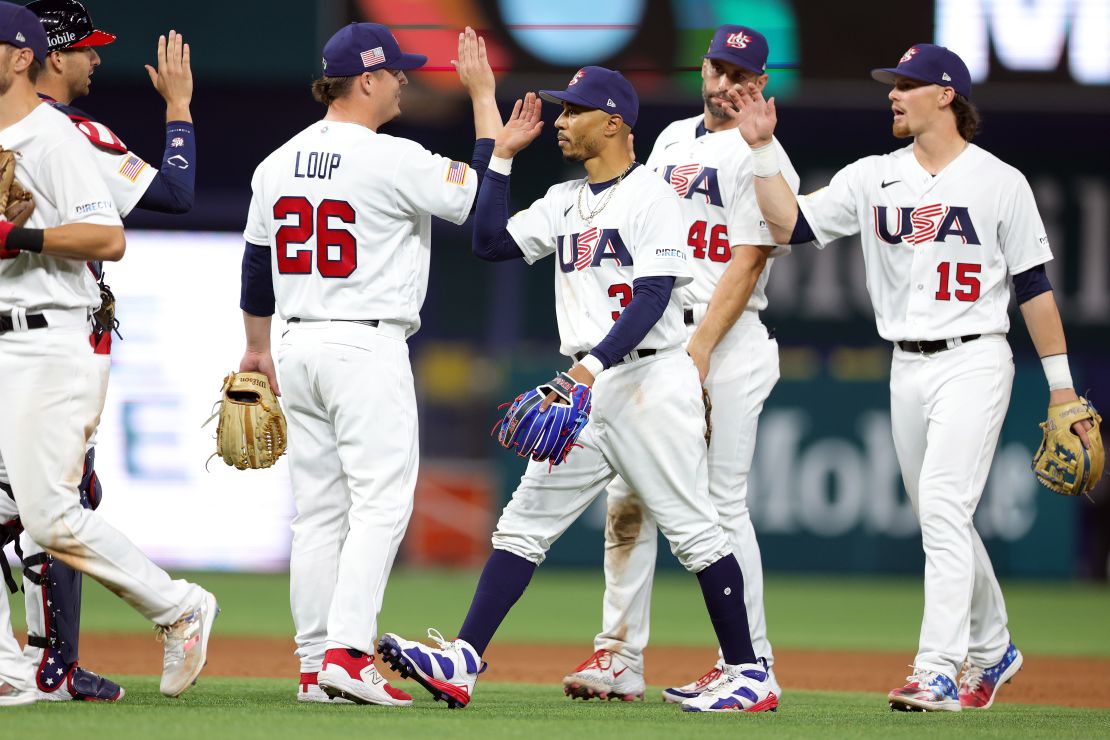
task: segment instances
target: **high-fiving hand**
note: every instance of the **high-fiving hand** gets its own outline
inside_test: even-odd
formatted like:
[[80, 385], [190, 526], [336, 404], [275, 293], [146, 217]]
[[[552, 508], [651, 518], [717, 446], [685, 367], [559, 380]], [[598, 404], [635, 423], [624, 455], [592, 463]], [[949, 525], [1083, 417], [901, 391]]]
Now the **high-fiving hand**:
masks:
[[543, 126], [541, 115], [542, 102], [535, 93], [528, 92], [523, 100], [516, 100], [512, 114], [495, 139], [494, 156], [510, 158], [526, 147], [539, 136]]
[[495, 78], [487, 56], [485, 41], [477, 35], [469, 25], [458, 37], [458, 59], [452, 61], [462, 84], [472, 98], [493, 97], [495, 90]]
[[739, 131], [750, 147], [754, 148], [766, 145], [771, 143], [777, 122], [777, 115], [774, 96], [765, 101], [761, 89], [752, 82], [745, 85], [735, 85], [727, 91], [728, 98], [736, 110], [735, 117], [739, 122]]
[[159, 36], [157, 55], [157, 69], [150, 65], [144, 65], [155, 88], [167, 103], [167, 120], [179, 120], [192, 121], [189, 109], [193, 92], [193, 81], [190, 63], [190, 47], [176, 31], [170, 30], [168, 36]]

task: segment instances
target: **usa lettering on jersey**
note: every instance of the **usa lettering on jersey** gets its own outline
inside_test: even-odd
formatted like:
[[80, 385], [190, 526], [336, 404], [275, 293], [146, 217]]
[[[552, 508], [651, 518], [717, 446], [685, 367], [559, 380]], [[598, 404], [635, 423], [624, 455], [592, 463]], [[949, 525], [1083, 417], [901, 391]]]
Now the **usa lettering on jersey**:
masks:
[[[600, 229], [593, 227], [586, 230], [566, 236], [560, 235], [556, 238], [557, 246], [556, 250], [560, 268], [565, 273], [602, 265], [603, 260], [612, 260], [617, 267], [629, 267], [634, 265], [633, 258], [621, 237], [618, 229]], [[564, 249], [565, 243], [570, 249]]]
[[[904, 241], [916, 245], [932, 242], [945, 242], [949, 236], [958, 236], [964, 244], [981, 245], [967, 207], [961, 206], [948, 206], [937, 203], [925, 206], [891, 208], [881, 205], [873, 206], [875, 233], [881, 240], [889, 244], [898, 244]], [[891, 220], [888, 210], [895, 214]], [[889, 228], [893, 220], [894, 228]]]

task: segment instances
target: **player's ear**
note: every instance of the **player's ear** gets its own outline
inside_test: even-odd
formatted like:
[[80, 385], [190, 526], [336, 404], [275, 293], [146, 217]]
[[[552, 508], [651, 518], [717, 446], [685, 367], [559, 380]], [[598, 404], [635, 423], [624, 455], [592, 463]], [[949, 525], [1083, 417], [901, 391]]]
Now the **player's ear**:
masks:
[[769, 79], [769, 75], [765, 73], [756, 78], [755, 83], [759, 90], [762, 91], [764, 90], [767, 84]]

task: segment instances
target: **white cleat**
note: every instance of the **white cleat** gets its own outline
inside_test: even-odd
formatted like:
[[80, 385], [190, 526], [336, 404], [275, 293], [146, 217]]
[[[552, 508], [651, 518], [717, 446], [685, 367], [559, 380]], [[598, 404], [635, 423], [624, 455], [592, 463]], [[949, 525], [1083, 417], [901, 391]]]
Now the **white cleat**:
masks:
[[339, 648], [326, 650], [322, 669], [317, 675], [319, 690], [339, 703], [344, 700], [358, 704], [370, 704], [390, 706], [410, 706], [413, 698], [405, 692], [391, 686], [377, 670], [374, 664], [374, 656], [357, 651]]
[[428, 629], [428, 636], [440, 645], [438, 649], [387, 632], [378, 642], [378, 651], [386, 663], [404, 678], [413, 678], [432, 694], [436, 700], [444, 700], [449, 708], [463, 708], [469, 704], [479, 674], [485, 670], [486, 664], [482, 662], [475, 649], [464, 640], [446, 641], [436, 629]]
[[343, 704], [351, 704], [353, 703], [343, 698], [332, 699], [319, 687], [317, 677], [317, 672], [302, 672], [300, 675], [300, 681], [296, 701], [314, 703]]
[[[21, 690], [10, 684], [0, 680], [0, 707], [29, 705], [35, 703], [38, 699], [36, 690]], [[6, 594], [0, 596], [6, 598]]]
[[164, 664], [160, 687], [161, 693], [168, 697], [178, 697], [194, 684], [207, 661], [207, 648], [213, 623], [220, 611], [216, 599], [212, 594], [205, 591], [200, 604], [183, 615], [171, 625], [156, 627], [160, 641], [164, 642]]
[[609, 650], [602, 649], [597, 651], [563, 679], [564, 693], [573, 699], [578, 698], [585, 700], [593, 698], [608, 700], [617, 699], [623, 701], [644, 700], [645, 684], [642, 673], [635, 672], [616, 654]]
[[751, 713], [777, 710], [778, 698], [771, 687], [768, 673], [762, 663], [751, 664], [724, 665], [719, 678], [709, 687], [696, 696], [687, 699], [682, 702], [683, 712], [746, 712]]

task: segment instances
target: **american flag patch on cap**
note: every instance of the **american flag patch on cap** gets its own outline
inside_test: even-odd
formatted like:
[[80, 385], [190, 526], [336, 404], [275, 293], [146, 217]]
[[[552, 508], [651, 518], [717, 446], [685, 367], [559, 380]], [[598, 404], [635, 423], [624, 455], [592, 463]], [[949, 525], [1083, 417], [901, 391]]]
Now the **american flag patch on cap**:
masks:
[[135, 155], [130, 155], [119, 169], [119, 173], [134, 183], [138, 176], [147, 165], [147, 163]]
[[368, 68], [375, 65], [380, 64], [385, 62], [385, 58], [382, 47], [376, 47], [376, 48], [361, 52], [361, 60], [364, 66]]
[[446, 181], [454, 184], [463, 185], [465, 182], [468, 166], [465, 162], [452, 161], [447, 173]]

